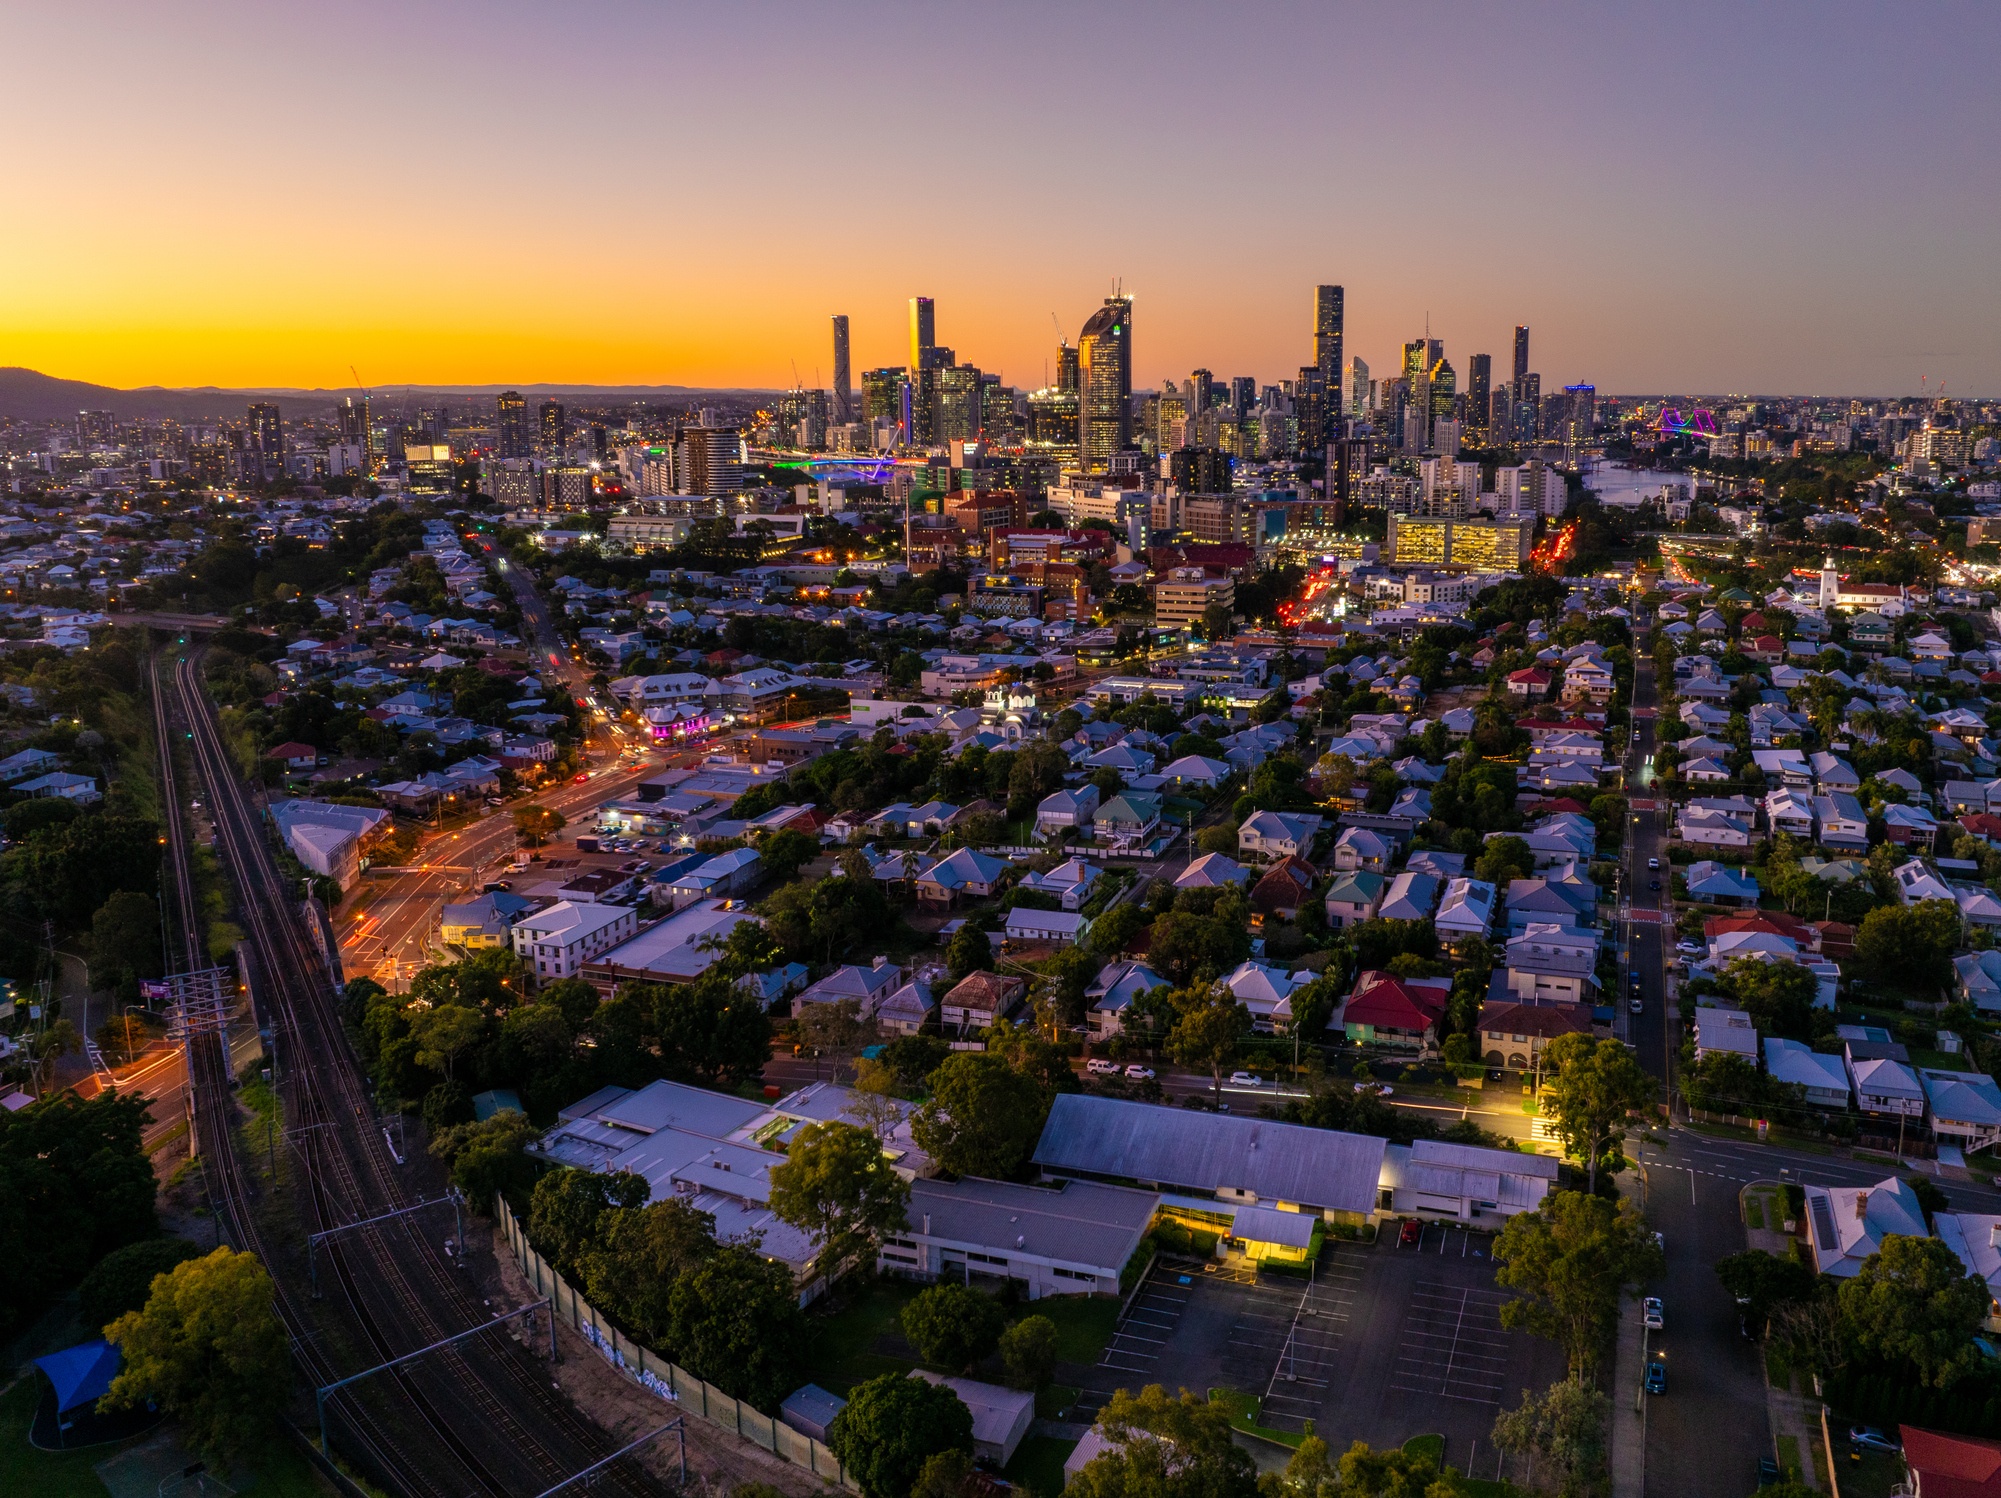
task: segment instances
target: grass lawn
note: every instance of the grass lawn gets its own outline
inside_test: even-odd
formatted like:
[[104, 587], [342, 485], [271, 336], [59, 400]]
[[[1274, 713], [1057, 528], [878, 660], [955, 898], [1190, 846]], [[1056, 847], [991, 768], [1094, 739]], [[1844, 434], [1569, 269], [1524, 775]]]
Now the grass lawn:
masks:
[[1425, 1457], [1434, 1468], [1442, 1468], [1445, 1445], [1444, 1436], [1436, 1434], [1414, 1436], [1404, 1443], [1402, 1449], [1405, 1453]]
[[[93, 1469], [98, 1463], [148, 1438], [140, 1437], [129, 1443], [109, 1443], [78, 1452], [43, 1452], [29, 1445], [28, 1430], [42, 1389], [38, 1375], [23, 1376], [0, 1400], [0, 1493], [48, 1498], [105, 1498], [106, 1488]], [[330, 1491], [315, 1474], [303, 1454], [274, 1432], [269, 1449], [249, 1465], [256, 1474], [254, 1493], [260, 1498], [326, 1498]]]
[[1798, 1438], [1790, 1433], [1779, 1437], [1777, 1444], [1779, 1464], [1783, 1475], [1789, 1478], [1798, 1479], [1803, 1476]]
[[1078, 1444], [1073, 1440], [1032, 1434], [1024, 1438], [1002, 1474], [1008, 1482], [1038, 1494], [1042, 1498], [1057, 1498], [1064, 1488], [1063, 1465]]
[[1846, 1453], [1837, 1446], [1836, 1458], [1840, 1468], [1838, 1479], [1842, 1498], [1886, 1498], [1904, 1481], [1904, 1470], [1901, 1458], [1887, 1453], [1874, 1452]]
[[1099, 1361], [1115, 1330], [1121, 1302], [1108, 1296], [1061, 1296], [1025, 1303], [1018, 1308], [1021, 1315], [1043, 1315], [1055, 1323], [1058, 1332], [1057, 1355], [1061, 1361], [1090, 1365]]
[[1230, 1423], [1233, 1429], [1274, 1443], [1296, 1448], [1303, 1444], [1304, 1434], [1278, 1430], [1261, 1423], [1261, 1402], [1256, 1396], [1229, 1389], [1213, 1388], [1208, 1391], [1211, 1402], [1223, 1402], [1230, 1410]]

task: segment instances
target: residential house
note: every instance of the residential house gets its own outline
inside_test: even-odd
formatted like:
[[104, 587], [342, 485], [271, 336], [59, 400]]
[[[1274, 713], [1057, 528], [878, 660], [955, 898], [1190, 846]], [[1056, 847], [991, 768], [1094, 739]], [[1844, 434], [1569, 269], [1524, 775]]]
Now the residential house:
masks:
[[993, 894], [1011, 865], [1007, 861], [967, 848], [959, 848], [919, 872], [916, 882], [917, 897], [922, 902], [949, 907], [956, 905], [962, 897], [984, 898]]
[[1458, 878], [1448, 884], [1434, 922], [1442, 946], [1464, 937], [1486, 937], [1492, 927], [1497, 891], [1493, 884], [1476, 879]]
[[1686, 876], [1689, 898], [1712, 903], [1734, 903], [1742, 905], [1756, 905], [1762, 892], [1752, 870], [1732, 867], [1713, 860], [1700, 860], [1688, 866]]
[[1987, 1148], [2001, 1140], [2001, 1089], [1988, 1074], [1923, 1068], [1919, 1071], [1929, 1109], [1933, 1134], [1942, 1141], [1948, 1140], [1970, 1153]]
[[1805, 1186], [1808, 1247], [1817, 1272], [1847, 1279], [1858, 1274], [1864, 1262], [1881, 1250], [1885, 1237], [1896, 1235], [1922, 1238], [1930, 1236], [1925, 1217], [1914, 1188], [1895, 1176], [1865, 1188]]
[[1282, 967], [1252, 959], [1244, 963], [1220, 981], [1250, 1013], [1253, 1031], [1269, 1033], [1288, 1028], [1292, 1017], [1290, 996], [1313, 977], [1309, 972], [1292, 973]]
[[563, 900], [517, 920], [511, 931], [513, 949], [533, 974], [537, 985], [576, 975], [587, 961], [632, 937], [637, 928], [637, 914], [632, 907]]
[[1926, 1108], [1926, 1094], [1922, 1080], [1904, 1058], [1903, 1047], [1885, 1042], [1861, 1042], [1850, 1040], [1844, 1048], [1844, 1058], [1858, 1109], [1867, 1114], [1893, 1118], [1922, 1119]]
[[1287, 857], [1308, 858], [1325, 818], [1311, 814], [1256, 811], [1240, 825], [1238, 837], [1240, 857], [1265, 862]]
[[1698, 1061], [1709, 1055], [1738, 1055], [1755, 1069], [1758, 1057], [1758, 1036], [1750, 1015], [1743, 1011], [1702, 1004], [1696, 1011], [1695, 1055]]
[[1752, 807], [1741, 798], [1692, 799], [1682, 807], [1677, 820], [1676, 837], [1683, 842], [1715, 847], [1748, 848], [1753, 840], [1752, 821], [1754, 814]]
[[1592, 1022], [1590, 1006], [1573, 1002], [1525, 998], [1503, 987], [1500, 975], [1481, 1008], [1477, 1032], [1485, 1066], [1523, 1072], [1539, 1069], [1541, 1052], [1558, 1035], [1590, 1032]]
[[1380, 904], [1377, 917], [1384, 919], [1429, 921], [1438, 902], [1443, 881], [1434, 876], [1406, 869], [1394, 878]]
[[1397, 841], [1372, 828], [1357, 826], [1343, 827], [1337, 837], [1331, 855], [1332, 867], [1338, 871], [1365, 870], [1385, 874], [1395, 857], [1399, 845]]
[[1045, 872], [1030, 871], [1021, 881], [1019, 888], [1057, 897], [1061, 910], [1075, 912], [1087, 901], [1102, 872], [1098, 867], [1080, 858], [1073, 857]]
[[874, 1019], [882, 1003], [902, 986], [905, 975], [903, 969], [884, 957], [876, 957], [870, 964], [842, 966], [804, 989], [793, 1001], [795, 1015], [814, 1005], [851, 1001], [856, 1004], [858, 1017], [865, 1021]]
[[678, 876], [666, 889], [676, 907], [698, 900], [728, 897], [753, 887], [763, 876], [760, 855], [751, 848], [735, 848], [723, 852]]
[[1017, 905], [1007, 912], [1004, 936], [1009, 943], [1062, 946], [1080, 942], [1088, 930], [1089, 922], [1083, 915], [1070, 911], [1050, 911]]
[[1036, 815], [1036, 833], [1044, 838], [1057, 838], [1073, 832], [1084, 832], [1091, 827], [1100, 802], [1100, 794], [1097, 786], [1087, 783], [1076, 788], [1057, 791], [1046, 797], [1038, 804]]
[[1866, 812], [1855, 795], [1844, 791], [1831, 791], [1814, 797], [1812, 803], [1817, 830], [1817, 841], [1831, 850], [1842, 852], [1865, 853], [1868, 847], [1868, 821]]
[[1352, 1043], [1367, 1045], [1382, 1045], [1424, 1051], [1435, 1049], [1450, 996], [1449, 980], [1399, 978], [1385, 972], [1373, 970], [1359, 974], [1355, 989], [1329, 1025], [1342, 1031]]
[[1174, 785], [1194, 785], [1211, 789], [1233, 774], [1234, 767], [1227, 762], [1199, 755], [1184, 755], [1161, 767], [1159, 773], [1163, 780]]
[[946, 1030], [960, 1035], [984, 1030], [999, 1020], [1011, 1018], [1019, 1007], [1026, 988], [1025, 979], [976, 970], [945, 994], [940, 1015], [941, 1024]]
[[[1331, 929], [1342, 929], [1375, 917], [1388, 881], [1383, 874], [1359, 870], [1335, 874], [1325, 897], [1327, 923]], [[1997, 985], [1995, 1007], [2001, 1009], [2001, 985]]]
[[510, 945], [509, 935], [513, 921], [529, 908], [532, 901], [501, 891], [490, 891], [468, 902], [444, 905], [441, 909], [439, 939], [442, 943], [471, 949], [504, 948]]
[[1530, 668], [1509, 673], [1506, 679], [1506, 687], [1511, 696], [1527, 701], [1538, 700], [1547, 696], [1553, 681], [1549, 673], [1540, 669]]
[[1588, 880], [1576, 885], [1555, 882], [1545, 877], [1510, 880], [1507, 892], [1507, 934], [1511, 938], [1522, 934], [1530, 923], [1535, 922], [1578, 928], [1592, 924], [1596, 909], [1596, 889]]
[[1814, 832], [1813, 799], [1788, 785], [1769, 792], [1764, 799], [1764, 808], [1769, 826], [1775, 835], [1783, 833], [1797, 838], [1812, 840]]
[[1086, 1021], [1093, 1041], [1101, 1041], [1123, 1030], [1125, 1013], [1134, 1000], [1153, 989], [1171, 985], [1144, 962], [1121, 961], [1105, 965], [1086, 991]]
[[1505, 989], [1522, 999], [1543, 1002], [1557, 1001], [1589, 1005], [1595, 1001], [1598, 983], [1595, 973], [1598, 950], [1597, 935], [1550, 923], [1532, 922], [1506, 944]]
[[2001, 1013], [2001, 951], [1989, 949], [1984, 951], [1961, 954], [1953, 959], [1957, 977], [1957, 991], [1960, 997], [1983, 1013]]
[[1775, 1082], [1801, 1087], [1807, 1104], [1821, 1109], [1846, 1110], [1850, 1099], [1850, 1083], [1843, 1056], [1816, 1052], [1803, 1042], [1779, 1037], [1768, 1037], [1763, 1040], [1766, 1071]]
[[[1937, 1238], [1951, 1248], [1967, 1272], [1977, 1276], [1989, 1287], [1990, 1305], [1984, 1328], [1990, 1333], [2001, 1331], [2001, 1215], [1941, 1212], [1934, 1214], [1933, 1227]], [[1991, 1487], [1976, 1490], [2001, 1498], [2001, 1444], [1982, 1443], [1986, 1475], [1991, 1479]], [[1915, 1469], [1911, 1427], [1904, 1427], [1906, 1454]], [[1963, 1491], [1955, 1486], [1944, 1490], [1956, 1495]]]
[[1228, 884], [1248, 884], [1250, 875], [1248, 870], [1225, 854], [1211, 853], [1194, 859], [1173, 882], [1176, 889], [1221, 887]]
[[1130, 851], [1148, 842], [1160, 825], [1163, 804], [1160, 795], [1127, 790], [1098, 808], [1095, 820], [1096, 835], [1099, 840], [1120, 851]]
[[1296, 920], [1300, 908], [1310, 900], [1317, 875], [1311, 865], [1296, 857], [1286, 857], [1271, 866], [1251, 890], [1250, 901], [1253, 911], [1262, 916], [1274, 916], [1286, 920]]

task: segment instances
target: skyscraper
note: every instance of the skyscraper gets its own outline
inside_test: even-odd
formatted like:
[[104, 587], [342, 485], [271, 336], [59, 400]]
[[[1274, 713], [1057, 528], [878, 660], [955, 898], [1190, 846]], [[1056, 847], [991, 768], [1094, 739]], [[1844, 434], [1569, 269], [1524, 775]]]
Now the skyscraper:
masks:
[[525, 458], [531, 455], [525, 399], [516, 391], [509, 390], [501, 393], [497, 401], [497, 419], [499, 455], [501, 459]]
[[1539, 373], [1523, 372], [1515, 381], [1514, 400], [1515, 432], [1518, 441], [1533, 442], [1541, 438], [1540, 385]]
[[849, 318], [845, 315], [834, 315], [832, 319], [833, 339], [833, 382], [831, 404], [831, 419], [834, 425], [845, 425], [853, 420], [853, 409], [849, 341]]
[[928, 297], [913, 297], [910, 302], [910, 367], [914, 372], [931, 367], [936, 343], [935, 310], [933, 299]]
[[275, 403], [250, 403], [247, 414], [251, 440], [264, 458], [273, 462], [281, 462], [284, 454], [282, 427], [279, 407]]
[[1191, 372], [1186, 413], [1191, 419], [1210, 409], [1214, 401], [1214, 382], [1212, 372], [1205, 368], [1199, 368]]
[[358, 400], [354, 397], [345, 397], [337, 411], [338, 421], [343, 443], [352, 445], [360, 450], [362, 457], [362, 472], [371, 476], [380, 467], [372, 420], [372, 400], [365, 392]]
[[1080, 362], [1077, 348], [1069, 344], [1066, 339], [1061, 339], [1059, 345], [1054, 389], [1060, 392], [1077, 392], [1080, 388]]
[[1365, 418], [1371, 404], [1371, 382], [1367, 362], [1358, 356], [1348, 360], [1346, 379], [1349, 405], [1348, 413], [1357, 419]]
[[1320, 365], [1300, 366], [1294, 386], [1293, 402], [1297, 434], [1297, 450], [1302, 453], [1311, 453], [1323, 448], [1328, 439], [1327, 388]]
[[1517, 325], [1514, 330], [1512, 381], [1515, 391], [1520, 392], [1522, 379], [1529, 372], [1529, 328], [1525, 325]]
[[559, 449], [565, 444], [568, 434], [567, 414], [563, 405], [553, 400], [543, 402], [539, 409], [542, 446], [548, 449]]
[[1081, 402], [1080, 433], [1082, 468], [1086, 473], [1108, 473], [1112, 456], [1131, 444], [1131, 300], [1121, 296], [1107, 297], [1103, 306], [1086, 322], [1080, 335], [1078, 351]]
[[[1344, 287], [1337, 285], [1321, 285], [1316, 288], [1314, 324], [1314, 360], [1320, 371], [1322, 390], [1339, 393], [1343, 368], [1344, 315]], [[1338, 419], [1340, 412], [1329, 409], [1330, 418]]]
[[1481, 445], [1487, 445], [1490, 425], [1491, 391], [1491, 356], [1486, 354], [1470, 355], [1466, 399], [1465, 426]]

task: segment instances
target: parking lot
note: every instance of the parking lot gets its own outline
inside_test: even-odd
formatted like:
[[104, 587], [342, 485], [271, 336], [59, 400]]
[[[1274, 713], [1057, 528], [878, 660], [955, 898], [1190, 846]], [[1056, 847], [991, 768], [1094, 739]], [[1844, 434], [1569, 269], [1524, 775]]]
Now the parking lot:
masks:
[[1265, 1424], [1297, 1432], [1310, 1420], [1337, 1452], [1358, 1438], [1375, 1446], [1396, 1445], [1416, 1434], [1442, 1433], [1455, 1466], [1478, 1452], [1491, 1461], [1490, 1429], [1501, 1407], [1517, 1403], [1524, 1388], [1542, 1390], [1565, 1373], [1560, 1349], [1500, 1326], [1500, 1307], [1509, 1296], [1494, 1284], [1490, 1236], [1455, 1226], [1428, 1225], [1412, 1245], [1401, 1245], [1393, 1223], [1373, 1245], [1331, 1241], [1311, 1276], [1255, 1270], [1244, 1264], [1175, 1263], [1159, 1267], [1088, 1382], [1077, 1419], [1097, 1410], [1114, 1388], [1159, 1383], [1171, 1390], [1225, 1388], [1262, 1397]]

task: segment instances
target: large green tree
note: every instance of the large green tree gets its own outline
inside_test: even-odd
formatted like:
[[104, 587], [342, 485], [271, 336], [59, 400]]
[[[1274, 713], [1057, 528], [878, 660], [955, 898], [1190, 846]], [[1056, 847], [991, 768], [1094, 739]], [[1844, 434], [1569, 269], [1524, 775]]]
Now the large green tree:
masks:
[[1617, 1203], [1575, 1191], [1552, 1192], [1537, 1210], [1512, 1216], [1493, 1245], [1497, 1283], [1518, 1295], [1502, 1307], [1502, 1323], [1562, 1343], [1574, 1378], [1590, 1372], [1611, 1330], [1623, 1289], [1662, 1271], [1662, 1256], [1638, 1211], [1627, 1201]]
[[932, 1093], [912, 1117], [912, 1134], [917, 1143], [946, 1172], [1008, 1180], [1020, 1171], [1033, 1149], [1048, 1115], [1048, 1100], [1034, 1079], [1014, 1069], [1001, 1057], [982, 1052], [959, 1052], [949, 1057], [931, 1076]]
[[526, 1154], [526, 1147], [542, 1133], [520, 1111], [506, 1107], [485, 1120], [455, 1125], [431, 1141], [430, 1152], [445, 1163], [453, 1181], [476, 1213], [492, 1216], [499, 1195], [517, 1199], [535, 1182], [535, 1164]]
[[1598, 1165], [1623, 1137], [1627, 1115], [1652, 1101], [1655, 1085], [1629, 1048], [1615, 1039], [1596, 1039], [1582, 1032], [1558, 1036], [1544, 1051], [1545, 1063], [1551, 1070], [1541, 1095], [1541, 1108], [1572, 1155], [1587, 1165], [1588, 1189], [1594, 1191]]
[[1166, 1041], [1169, 1054], [1180, 1065], [1210, 1070], [1215, 1100], [1220, 1103], [1221, 1073], [1236, 1057], [1251, 1026], [1249, 1011], [1227, 988], [1217, 987], [1191, 996], [1180, 1007]]
[[1253, 1498], [1257, 1491], [1256, 1469], [1248, 1452], [1234, 1442], [1228, 1404], [1201, 1398], [1185, 1388], [1176, 1399], [1158, 1385], [1148, 1385], [1136, 1394], [1120, 1388], [1100, 1411], [1096, 1425], [1111, 1447], [1085, 1465], [1066, 1491], [1078, 1498]]
[[543, 1176], [533, 1187], [527, 1225], [530, 1241], [564, 1276], [578, 1274], [584, 1255], [601, 1241], [606, 1216], [617, 1210], [639, 1208], [647, 1202], [651, 1189], [643, 1177], [631, 1172], [602, 1172], [562, 1167]]
[[290, 1397], [290, 1361], [286, 1332], [276, 1313], [271, 1279], [254, 1255], [220, 1247], [206, 1257], [181, 1264], [155, 1281], [144, 1307], [121, 1316], [105, 1328], [106, 1339], [119, 1347], [124, 1364], [100, 1404], [113, 1410], [153, 1401], [177, 1420], [182, 1438], [205, 1458], [226, 1459], [259, 1443]]
[[1853, 1277], [1839, 1287], [1839, 1308], [1854, 1348], [1868, 1357], [1910, 1368], [1928, 1386], [1945, 1389], [1978, 1368], [1983, 1358], [1971, 1340], [1990, 1310], [1990, 1294], [1983, 1279], [1967, 1271], [1954, 1251], [1939, 1239], [1891, 1234]]
[[765, 1258], [751, 1245], [728, 1243], [677, 1276], [670, 1294], [671, 1342], [678, 1360], [696, 1375], [759, 1408], [771, 1411], [798, 1386], [807, 1333], [791, 1271], [783, 1263]]
[[760, 1076], [770, 1053], [770, 1022], [757, 995], [741, 988], [714, 966], [691, 983], [652, 986], [654, 1024], [669, 1073], [712, 1086], [733, 1089]]
[[1868, 913], [1855, 937], [1855, 957], [1864, 970], [1880, 981], [1904, 987], [1941, 987], [1952, 981], [1951, 957], [1960, 943], [1963, 923], [1955, 902], [1941, 899], [1921, 901], [1911, 906], [1885, 905]]
[[857, 1385], [830, 1428], [829, 1443], [837, 1458], [860, 1485], [865, 1498], [909, 1498], [928, 1458], [942, 1451], [960, 1451], [970, 1455], [973, 1449], [972, 1415], [953, 1390], [906, 1375], [888, 1373]]
[[811, 1235], [819, 1245], [819, 1265], [831, 1280], [851, 1266], [872, 1261], [881, 1237], [904, 1227], [909, 1188], [890, 1164], [874, 1131], [844, 1122], [832, 1121], [806, 1125], [791, 1142], [786, 1162], [769, 1171], [771, 1209], [783, 1221]]
[[632, 1330], [643, 1342], [661, 1352], [673, 1353], [671, 1295], [680, 1276], [706, 1259], [716, 1248], [713, 1216], [675, 1198], [638, 1207], [614, 1207], [595, 1218], [594, 1239], [576, 1254], [587, 1299]]
[[1605, 1434], [1610, 1405], [1603, 1391], [1576, 1378], [1554, 1384], [1540, 1396], [1524, 1391], [1521, 1406], [1503, 1412], [1496, 1420], [1491, 1437], [1497, 1448], [1529, 1458], [1534, 1471], [1563, 1498], [1593, 1498], [1607, 1486]]
[[925, 1361], [954, 1373], [966, 1372], [997, 1349], [1006, 1323], [1006, 1314], [994, 1299], [964, 1285], [939, 1284], [922, 1291], [905, 1305], [898, 1319], [905, 1335]]

